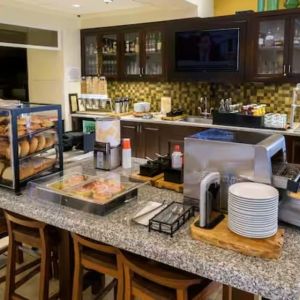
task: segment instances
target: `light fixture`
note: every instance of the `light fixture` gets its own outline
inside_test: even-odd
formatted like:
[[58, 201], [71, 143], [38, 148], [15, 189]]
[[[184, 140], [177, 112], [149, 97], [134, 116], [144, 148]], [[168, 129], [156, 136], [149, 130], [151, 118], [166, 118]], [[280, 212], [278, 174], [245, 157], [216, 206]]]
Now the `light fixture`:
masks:
[[80, 4], [73, 4], [71, 5], [75, 8], [80, 8]]
[[104, 2], [104, 3], [108, 4], [113, 2], [113, 0], [103, 0]]

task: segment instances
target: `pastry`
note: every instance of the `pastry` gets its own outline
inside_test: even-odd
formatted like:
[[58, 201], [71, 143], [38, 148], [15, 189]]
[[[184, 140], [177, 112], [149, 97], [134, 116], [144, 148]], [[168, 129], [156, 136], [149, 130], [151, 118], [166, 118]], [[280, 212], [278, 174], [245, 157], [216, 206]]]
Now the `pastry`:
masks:
[[12, 181], [13, 177], [12, 176], [12, 169], [11, 167], [7, 167], [3, 172], [2, 177], [3, 180]]
[[96, 191], [98, 192], [93, 192], [93, 194], [92, 198], [95, 200], [100, 201], [98, 202], [103, 202], [107, 201], [111, 198], [112, 194], [111, 193], [107, 191], [106, 192], [100, 191]]
[[4, 140], [3, 139], [0, 143], [0, 156], [2, 157], [6, 157], [7, 149], [9, 146], [9, 142]]
[[40, 124], [34, 123], [33, 122], [30, 126], [30, 130], [33, 131], [35, 131], [42, 128]]
[[41, 117], [34, 115], [32, 115], [30, 121], [31, 119], [31, 123], [37, 124], [41, 124], [42, 120], [41, 121]]
[[54, 126], [54, 122], [50, 120], [44, 119], [43, 119], [41, 123], [42, 127], [48, 127], [46, 128]]
[[[6, 159], [11, 160], [11, 148], [9, 145], [6, 150]], [[19, 143], [18, 148], [18, 155], [20, 158], [21, 152], [21, 148]]]
[[74, 193], [79, 196], [86, 197], [91, 197], [92, 193], [92, 191], [90, 189], [82, 187], [82, 188], [76, 190]]
[[50, 136], [46, 136], [45, 148], [48, 148], [53, 146], [55, 142], [55, 138], [54, 135], [48, 135]]
[[6, 166], [4, 162], [2, 161], [0, 161], [0, 176], [4, 170]]
[[33, 137], [30, 142], [30, 147], [29, 154], [35, 153], [37, 149], [38, 145], [38, 139], [35, 137]]
[[8, 117], [4, 116], [0, 116], [0, 124], [6, 124], [8, 121], [9, 120]]
[[21, 125], [25, 125], [26, 127], [27, 122], [26, 118], [22, 117], [19, 117], [17, 121], [18, 126]]
[[20, 157], [24, 157], [28, 155], [30, 150], [30, 145], [27, 139], [25, 139], [21, 141], [20, 144], [19, 143], [21, 149], [20, 153]]
[[36, 174], [40, 172], [45, 169], [44, 163], [44, 159], [39, 157], [33, 157], [35, 158], [31, 158], [33, 159], [31, 160], [34, 171], [34, 174]]
[[56, 162], [56, 159], [52, 158], [44, 158], [43, 163], [43, 169], [46, 169], [53, 166]]
[[35, 173], [32, 162], [28, 161], [30, 162], [25, 162], [21, 164], [20, 169], [20, 180], [22, 180], [31, 176], [35, 174]]
[[38, 145], [36, 151], [40, 151], [45, 148], [46, 140], [44, 136], [45, 135], [41, 135], [37, 136], [38, 141]]

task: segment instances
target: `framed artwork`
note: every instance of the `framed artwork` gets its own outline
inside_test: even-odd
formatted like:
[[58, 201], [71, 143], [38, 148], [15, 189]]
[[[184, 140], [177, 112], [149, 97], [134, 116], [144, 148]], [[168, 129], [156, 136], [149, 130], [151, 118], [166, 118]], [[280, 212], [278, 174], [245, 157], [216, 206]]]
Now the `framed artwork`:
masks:
[[72, 113], [76, 113], [78, 110], [78, 94], [69, 94], [70, 111]]

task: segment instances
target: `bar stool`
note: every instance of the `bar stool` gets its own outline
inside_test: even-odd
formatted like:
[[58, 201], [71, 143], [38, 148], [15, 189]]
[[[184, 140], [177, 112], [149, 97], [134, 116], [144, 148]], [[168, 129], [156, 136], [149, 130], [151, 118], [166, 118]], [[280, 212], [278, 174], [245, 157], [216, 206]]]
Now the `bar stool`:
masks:
[[114, 287], [114, 297], [118, 300], [123, 300], [123, 269], [121, 257], [121, 252], [117, 248], [93, 241], [73, 233], [72, 236], [74, 243], [74, 250], [75, 262], [73, 286], [73, 300], [82, 300], [83, 282], [83, 269], [95, 271], [101, 274], [107, 275], [113, 278], [112, 282], [100, 291], [97, 298], [101, 296], [103, 297]]
[[[6, 277], [5, 300], [18, 299], [27, 299], [16, 293], [16, 290], [23, 284], [40, 271], [39, 296], [39, 300], [44, 300], [49, 299], [49, 286], [51, 263], [51, 257], [52, 253], [57, 253], [56, 249], [59, 245], [59, 241], [53, 228], [41, 222], [37, 221], [6, 211], [5, 214], [9, 238], [8, 255], [8, 260]], [[17, 274], [21, 273], [20, 270], [16, 270], [16, 254], [19, 246], [23, 243], [32, 247], [40, 249], [40, 259], [27, 264], [32, 267], [40, 263], [40, 265], [31, 271], [17, 282], [15, 278]], [[59, 295], [58, 293], [51, 297], [51, 299], [57, 299]]]
[[135, 297], [145, 300], [188, 300], [186, 299], [201, 300], [207, 299], [210, 295], [218, 290], [222, 285], [189, 273], [158, 263], [139, 257], [139, 256], [123, 252], [123, 259], [125, 279], [125, 300], [131, 300]]

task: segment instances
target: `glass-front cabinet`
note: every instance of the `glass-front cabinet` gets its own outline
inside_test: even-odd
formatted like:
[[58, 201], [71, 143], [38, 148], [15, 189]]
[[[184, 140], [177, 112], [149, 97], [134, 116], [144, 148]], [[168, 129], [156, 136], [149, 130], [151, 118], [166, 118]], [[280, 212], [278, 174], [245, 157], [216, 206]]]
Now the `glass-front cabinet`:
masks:
[[113, 78], [118, 76], [119, 63], [118, 50], [119, 47], [118, 34], [114, 33], [115, 34], [106, 34], [100, 35], [100, 48], [101, 50], [99, 54], [99, 73], [101, 76], [105, 76], [109, 78]]
[[291, 20], [292, 24], [292, 29], [293, 27], [292, 34], [291, 43], [292, 43], [290, 52], [291, 60], [289, 67], [289, 72], [290, 72], [292, 76], [299, 76], [300, 74], [300, 17], [296, 17]]
[[251, 79], [261, 81], [272, 81], [289, 82], [295, 80], [299, 80], [300, 74], [300, 17], [296, 16], [277, 15], [275, 16], [257, 16], [254, 28], [255, 32], [253, 40], [254, 45], [253, 52], [249, 55], [253, 55], [253, 60], [251, 65], [252, 71]]
[[160, 31], [149, 31], [151, 32], [146, 32], [145, 37], [145, 53], [146, 57], [145, 64], [145, 69], [144, 74], [150, 76], [152, 76], [163, 75], [163, 71], [162, 42], [162, 32]]
[[97, 33], [95, 32], [93, 33], [89, 33], [82, 36], [82, 41], [81, 39], [82, 45], [82, 71], [83, 75], [88, 76], [94, 76], [98, 75], [98, 40]]
[[142, 76], [142, 68], [141, 64], [140, 47], [141, 35], [139, 31], [135, 31], [137, 32], [128, 32], [124, 33], [123, 47], [122, 56], [124, 64], [123, 67], [123, 73], [125, 77], [131, 77]]

